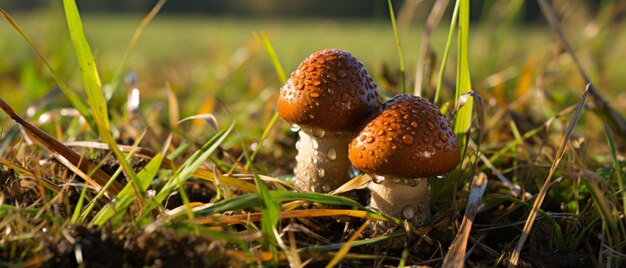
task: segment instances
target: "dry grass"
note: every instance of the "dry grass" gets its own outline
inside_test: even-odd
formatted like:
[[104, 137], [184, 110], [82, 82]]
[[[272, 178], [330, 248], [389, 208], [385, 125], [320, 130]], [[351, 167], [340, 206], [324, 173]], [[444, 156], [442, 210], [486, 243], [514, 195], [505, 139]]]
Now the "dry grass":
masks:
[[[523, 28], [515, 15], [514, 1], [495, 4], [470, 33], [470, 63], [475, 108], [463, 161], [456, 171], [431, 181], [432, 224], [421, 228], [367, 209], [369, 176], [358, 176], [331, 194], [299, 193], [292, 189], [296, 136], [284, 122], [275, 121], [274, 105], [280, 83], [274, 70], [282, 62], [288, 72], [308, 53], [328, 46], [349, 50], [364, 62], [387, 97], [401, 92], [394, 35], [389, 25], [338, 21], [315, 27], [313, 22], [231, 22], [220, 25], [219, 20], [154, 18], [129, 54], [126, 66], [140, 74], [137, 81], [125, 80], [107, 103], [108, 113], [89, 115], [110, 120], [110, 141], [103, 135], [104, 123], [86, 119], [55, 85], [64, 80], [81, 96], [88, 96], [97, 108], [97, 90], [83, 95], [79, 71], [66, 32], [56, 39], [45, 33], [33, 33], [36, 19], [22, 14], [14, 15], [15, 21], [32, 40], [42, 59], [32, 55], [28, 43], [6, 25], [0, 26], [0, 48], [14, 52], [0, 66], [0, 103], [7, 116], [0, 116], [0, 265], [49, 266], [103, 265], [112, 266], [239, 266], [261, 264], [270, 266], [342, 264], [347, 267], [417, 265], [439, 266], [455, 261], [470, 266], [518, 266], [527, 267], [618, 266], [626, 264], [626, 207], [623, 115], [626, 111], [626, 97], [618, 85], [625, 81], [618, 68], [626, 55], [621, 48], [625, 23], [616, 15], [626, 7], [611, 0], [593, 12], [580, 2], [554, 1], [552, 6], [543, 5], [550, 23]], [[124, 28], [129, 37], [119, 38], [97, 22], [112, 20], [83, 13], [85, 28], [103, 84], [116, 83], [133, 28]], [[437, 73], [447, 34], [443, 26], [429, 34], [431, 49], [417, 50], [418, 26], [399, 30], [408, 74], [416, 62], [431, 62], [435, 68], [420, 68], [421, 93], [431, 99], [435, 94]], [[453, 115], [454, 74], [444, 71], [439, 105]], [[199, 36], [178, 36], [190, 46], [184, 48], [157, 35], [172, 36], [184, 26]], [[384, 234], [373, 234], [367, 227], [372, 221], [390, 221], [396, 226]], [[65, 32], [61, 10], [50, 10], [45, 13], [59, 34]], [[254, 38], [249, 29], [265, 25], [268, 34]], [[128, 105], [134, 88], [140, 92], [139, 106]], [[317, 42], [313, 36], [323, 31], [328, 38]], [[230, 28], [216, 30], [206, 24]], [[273, 45], [274, 56], [265, 56]], [[549, 27], [558, 31], [553, 39]]]

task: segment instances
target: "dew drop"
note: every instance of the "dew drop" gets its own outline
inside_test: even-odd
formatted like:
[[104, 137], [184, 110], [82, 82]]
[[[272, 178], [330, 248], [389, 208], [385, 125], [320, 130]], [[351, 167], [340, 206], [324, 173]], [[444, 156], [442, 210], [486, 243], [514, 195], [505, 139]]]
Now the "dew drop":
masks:
[[317, 98], [321, 95], [319, 93], [315, 92], [311, 92], [310, 94], [309, 92], [309, 97], [313, 98]]
[[419, 180], [417, 179], [405, 179], [404, 184], [410, 187], [414, 187], [418, 185]]
[[331, 160], [335, 160], [337, 156], [336, 151], [334, 148], [330, 148], [327, 153], [327, 157]]
[[346, 77], [347, 75], [347, 73], [343, 70], [339, 70], [337, 73], [340, 78], [342, 79]]
[[428, 128], [432, 131], [435, 131], [435, 125], [431, 122], [430, 121], [426, 124], [428, 124]]
[[444, 143], [448, 141], [448, 136], [444, 133], [440, 133], [439, 135], [439, 139], [440, 138], [443, 143], [444, 141]]
[[328, 185], [323, 185], [322, 188], [323, 192], [329, 192], [331, 189], [332, 188]]
[[340, 99], [342, 103], [343, 102], [345, 103], [349, 101], [349, 95], [347, 93], [345, 93], [343, 94], [342, 95]]
[[386, 133], [385, 132], [383, 129], [379, 129], [376, 133], [376, 135], [381, 136], [382, 136]]
[[313, 148], [317, 150], [319, 147], [319, 142], [318, 144], [317, 140], [313, 140], [312, 143]]
[[415, 210], [409, 205], [408, 205], [403, 208], [402, 213], [405, 219], [412, 219], [415, 215]]
[[443, 144], [441, 142], [437, 141], [436, 140], [433, 144], [434, 147], [439, 150], [443, 148]]
[[400, 183], [401, 181], [401, 179], [397, 178], [393, 178], [392, 181], [394, 183]]
[[384, 182], [385, 178], [385, 177], [377, 175], [375, 175], [372, 177], [372, 181], [377, 184], [382, 184]]
[[350, 177], [354, 177], [358, 175], [359, 175], [360, 171], [355, 168], [351, 166], [350, 165], [349, 171], [349, 175]]
[[325, 176], [325, 170], [320, 168], [320, 169], [317, 170], [317, 172], [319, 177], [322, 178]]
[[301, 129], [299, 125], [295, 124], [292, 124], [290, 127], [290, 131], [294, 132], [298, 132]]
[[438, 179], [443, 179], [446, 177], [442, 175], [439, 175], [435, 177]]
[[413, 138], [411, 138], [413, 137], [407, 134], [406, 134], [402, 136], [402, 142], [406, 145], [412, 145], [414, 142]]
[[327, 75], [328, 79], [334, 82], [335, 80], [336, 82], [337, 78], [335, 74], [334, 73], [330, 73], [328, 74]]

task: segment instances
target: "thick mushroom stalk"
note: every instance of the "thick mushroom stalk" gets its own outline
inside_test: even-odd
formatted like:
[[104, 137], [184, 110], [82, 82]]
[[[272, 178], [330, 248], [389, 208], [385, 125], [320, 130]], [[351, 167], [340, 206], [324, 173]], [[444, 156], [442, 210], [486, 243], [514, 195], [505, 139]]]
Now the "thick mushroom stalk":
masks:
[[389, 100], [379, 107], [378, 111], [372, 114], [368, 122], [350, 144], [349, 151], [349, 158], [354, 167], [369, 174], [373, 174], [374, 182], [370, 183], [371, 195], [370, 206], [377, 209], [386, 214], [394, 217], [408, 219], [418, 226], [422, 226], [427, 223], [430, 212], [427, 177], [441, 175], [455, 168], [459, 161], [459, 147], [450, 124], [436, 107], [420, 97], [408, 95], [399, 95]]
[[333, 132], [307, 127], [302, 127], [299, 133], [300, 140], [295, 144], [298, 151], [296, 158], [297, 164], [294, 170], [296, 177], [296, 187], [302, 191], [313, 192], [328, 192], [342, 185], [350, 175], [351, 164], [348, 159], [348, 144], [352, 136], [352, 132]]
[[316, 52], [303, 61], [281, 89], [277, 106], [279, 114], [286, 122], [297, 125], [302, 129], [299, 134], [301, 139], [298, 145], [297, 165], [295, 169], [296, 181], [296, 187], [302, 191], [328, 192], [348, 181], [350, 177], [350, 166], [347, 154], [350, 133], [354, 132], [360, 125], [362, 120], [366, 117], [381, 103], [374, 83], [361, 62], [349, 53], [344, 51], [332, 49]]
[[430, 203], [428, 193], [428, 182], [426, 178], [420, 179], [403, 179], [392, 177], [377, 176], [369, 186], [371, 193], [370, 206], [378, 209], [389, 215], [410, 220], [415, 226], [424, 226], [428, 223], [430, 214]]

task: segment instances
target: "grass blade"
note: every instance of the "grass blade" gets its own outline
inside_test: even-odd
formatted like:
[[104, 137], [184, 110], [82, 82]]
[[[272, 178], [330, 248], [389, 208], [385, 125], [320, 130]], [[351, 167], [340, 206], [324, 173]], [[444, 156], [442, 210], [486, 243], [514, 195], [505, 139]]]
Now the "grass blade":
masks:
[[[277, 202], [280, 203], [299, 200], [332, 205], [341, 205], [354, 207], [364, 209], [362, 205], [356, 201], [345, 197], [311, 192], [301, 192], [279, 191], [269, 191], [269, 196]], [[203, 208], [195, 212], [200, 216], [207, 216], [216, 213], [223, 213], [229, 211], [234, 211], [252, 207], [263, 206], [263, 201], [259, 192], [241, 195], [237, 197], [220, 201], [207, 208]]]
[[[310, 209], [288, 210], [286, 210], [284, 206], [282, 212], [281, 210], [280, 219], [301, 218], [323, 217], [344, 216], [367, 219], [383, 221], [388, 221], [389, 219], [382, 215], [363, 210], [347, 209]], [[248, 213], [237, 215], [216, 217], [212, 216], [197, 219], [197, 223], [204, 224], [208, 224], [216, 222], [227, 224], [244, 224], [248, 222], [257, 222], [262, 219], [262, 215], [259, 213]]]
[[0, 8], [0, 15], [12, 25], [18, 32], [27, 42], [31, 47], [35, 53], [39, 58], [45, 65], [52, 75], [55, 81], [63, 93], [68, 99], [72, 104], [86, 120], [91, 126], [93, 130], [97, 129], [92, 120], [91, 114], [87, 106], [75, 92], [71, 90], [49, 63], [44, 57], [42, 53], [35, 47], [32, 41], [21, 28], [17, 22], [3, 9]]
[[388, 0], [388, 4], [391, 22], [397, 46], [398, 52], [399, 60], [401, 75], [401, 82], [402, 94], [406, 93], [405, 71], [405, 68], [404, 59], [398, 32], [395, 16], [393, 9], [392, 2], [391, 0]]
[[67, 23], [70, 35], [74, 48], [82, 76], [83, 82], [87, 95], [89, 104], [94, 117], [101, 131], [109, 131], [109, 121], [106, 104], [95, 60], [92, 53], [83, 30], [83, 25], [76, 4], [74, 0], [65, 0], [63, 1]]
[[281, 84], [284, 84], [287, 80], [286, 74], [278, 57], [271, 43], [267, 37], [264, 31], [258, 32], [260, 33], [254, 32], [253, 34], [256, 39], [260, 42], [264, 50], [272, 62], [273, 66]]
[[624, 215], [626, 215], [626, 189], [624, 185], [624, 181], [622, 169], [619, 161], [617, 155], [618, 157], [617, 147], [612, 131], [608, 124], [605, 124], [604, 126], [611, 153], [613, 168], [618, 184], [618, 186], [622, 194], [622, 206]]
[[143, 195], [139, 190], [141, 188], [136, 174], [118, 147], [110, 132], [110, 128], [106, 102], [103, 93], [95, 61], [89, 45], [84, 34], [82, 21], [76, 5], [75, 0], [63, 0], [67, 24], [79, 65], [92, 114], [101, 138], [108, 143], [134, 188], [136, 195], [143, 205], [145, 202]]
[[264, 204], [262, 212], [262, 218], [261, 227], [263, 235], [269, 240], [267, 244], [271, 253], [273, 257], [272, 260], [276, 260], [276, 255], [277, 251], [276, 246], [276, 240], [279, 239], [275, 234], [277, 234], [276, 227], [278, 224], [280, 217], [281, 210], [280, 203], [273, 199], [269, 192], [268, 188], [261, 180], [254, 170], [254, 179]]
[[158, 204], [161, 204], [170, 193], [181, 186], [199, 167], [218, 147], [226, 138], [230, 133], [234, 127], [235, 123], [233, 122], [228, 128], [223, 130], [217, 134], [206, 143], [188, 159], [185, 162], [180, 168], [178, 168], [169, 180], [157, 194], [153, 200], [145, 207], [141, 217], [137, 219], [141, 219], [149, 215]]
[[78, 202], [77, 202], [75, 207], [70, 222], [74, 224], [78, 221], [83, 205], [86, 196], [86, 192], [88, 187], [85, 185], [84, 185], [81, 191]]
[[[471, 84], [469, 62], [469, 21], [470, 13], [469, 0], [459, 0], [458, 41], [457, 77], [456, 84], [455, 99], [458, 103], [462, 95], [472, 91]], [[473, 100], [468, 98], [464, 105], [457, 111], [454, 127], [455, 134], [456, 134], [460, 143], [460, 148], [465, 148], [465, 140], [464, 136], [471, 124], [472, 114]]]
[[331, 268], [336, 266], [343, 258], [348, 253], [351, 248], [353, 243], [358, 237], [365, 229], [368, 225], [369, 226], [370, 221], [368, 218], [362, 225], [344, 244], [329, 263], [326, 266], [326, 268]]
[[[352, 243], [352, 247], [354, 247], [372, 244], [398, 237], [405, 236], [406, 232], [403, 230], [397, 231], [388, 235], [385, 235], [374, 238], [355, 241]], [[337, 250], [343, 247], [345, 243], [338, 243], [336, 244], [325, 245], [317, 246], [312, 246], [300, 249], [300, 252], [309, 251], [324, 251]]]
[[437, 104], [439, 100], [440, 93], [443, 83], [445, 70], [447, 63], [452, 42], [456, 28], [456, 23], [458, 18], [459, 8], [459, 1], [457, 1], [455, 5], [451, 21], [450, 28], [448, 35], [444, 52], [438, 76], [437, 89], [436, 87], [435, 97], [432, 104]]
[[[42, 146], [48, 150], [63, 158], [60, 162], [66, 162], [81, 171], [82, 174], [92, 174], [89, 176], [80, 176], [88, 183], [98, 190], [102, 188], [110, 180], [110, 176], [102, 170], [98, 169], [91, 163], [62, 143], [49, 135], [45, 132], [31, 124], [19, 116], [14, 111], [4, 100], [0, 98], [0, 108], [4, 110], [7, 115], [23, 127]], [[118, 182], [114, 182], [108, 189], [110, 195], [116, 195], [122, 188]], [[69, 169], [73, 168], [68, 166]]]
[[[263, 31], [259, 33], [253, 32], [254, 37], [260, 42], [264, 50], [268, 56], [271, 60], [281, 85], [287, 81], [286, 75], [281, 63], [272, 45], [267, 37]], [[248, 162], [246, 163], [245, 168], [249, 169], [255, 158], [258, 153], [263, 146], [263, 142], [269, 134], [269, 132], [275, 124], [279, 116], [278, 112], [275, 111], [267, 126], [265, 128], [258, 142], [256, 147], [251, 156]]]
[[[132, 185], [127, 184], [118, 195], [113, 203], [108, 204], [98, 212], [91, 222], [91, 224], [102, 226], [105, 222], [114, 217], [119, 219], [126, 211], [135, 199], [135, 197]], [[164, 158], [162, 154], [157, 154], [137, 175], [139, 181], [141, 185], [141, 192], [145, 192], [152, 181], [158, 172], [161, 164]], [[116, 221], [114, 220], [113, 224], [115, 225]]]
[[537, 195], [536, 199], [527, 219], [522, 233], [518, 242], [509, 260], [509, 268], [516, 267], [521, 253], [521, 251], [523, 246], [530, 233], [539, 209], [540, 208], [547, 193], [548, 187], [552, 181], [552, 177], [565, 153], [566, 148], [575, 127], [578, 123], [583, 111], [589, 92], [589, 85], [584, 92], [568, 125], [549, 172], [540, 191]]

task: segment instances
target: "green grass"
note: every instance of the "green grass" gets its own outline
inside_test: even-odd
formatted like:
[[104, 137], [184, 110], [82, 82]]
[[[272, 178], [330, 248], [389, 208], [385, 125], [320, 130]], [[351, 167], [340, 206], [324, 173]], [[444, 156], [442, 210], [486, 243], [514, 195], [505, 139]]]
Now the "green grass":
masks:
[[[76, 245], [107, 243], [111, 250], [124, 244], [123, 254], [108, 256], [110, 260], [123, 256], [131, 266], [151, 265], [153, 261], [175, 259], [217, 265], [224, 257], [234, 266], [241, 264], [283, 266], [317, 262], [331, 266], [342, 263], [365, 266], [382, 263], [393, 266], [426, 264], [440, 265], [460, 223], [470, 177], [484, 171], [489, 181], [471, 233], [468, 248], [480, 241], [482, 250], [467, 253], [470, 263], [487, 266], [510, 265], [509, 261], [535, 265], [553, 260], [541, 252], [584, 260], [575, 264], [603, 265], [624, 263], [626, 196], [624, 189], [624, 138], [606, 125], [602, 118], [583, 109], [586, 95], [580, 96], [584, 83], [568, 55], [556, 54], [548, 27], [519, 25], [520, 1], [495, 5], [476, 23], [469, 21], [469, 1], [458, 0], [452, 25], [437, 27], [432, 37], [436, 91], [422, 93], [449, 111], [462, 94], [475, 89], [484, 99], [473, 106], [487, 114], [467, 137], [463, 136], [472, 121], [472, 106], [469, 101], [454, 117], [455, 133], [469, 141], [462, 167], [439, 182], [458, 182], [432, 189], [433, 223], [421, 229], [370, 210], [352, 196], [293, 192], [290, 180], [294, 163], [296, 135], [276, 115], [274, 106], [279, 88], [299, 62], [312, 52], [325, 48], [345, 49], [361, 59], [386, 97], [405, 91], [404, 73], [417, 59], [420, 25], [403, 28], [387, 22], [363, 20], [279, 20], [224, 17], [178, 17], [170, 15], [144, 16], [80, 13], [73, 0], [64, 0], [62, 6], [27, 14], [13, 14], [0, 29], [0, 92], [1, 104], [26, 130], [34, 145], [6, 115], [0, 115], [0, 245], [2, 264], [38, 265], [57, 260], [75, 261]], [[625, 79], [616, 72], [626, 54], [620, 47], [626, 24], [606, 18], [607, 12], [599, 12], [603, 24], [616, 23], [602, 35], [602, 47], [593, 34], [580, 35], [580, 24], [564, 24], [566, 36], [573, 36], [575, 48], [596, 86], [617, 111], [626, 114], [626, 101], [620, 85]], [[120, 82], [121, 73], [136, 71], [141, 100], [137, 113], [126, 110], [127, 86]], [[398, 228], [382, 236], [367, 232], [368, 223], [383, 219]], [[199, 119], [179, 121], [195, 114], [211, 114], [216, 120], [216, 130]], [[108, 187], [116, 179], [125, 185], [113, 200]], [[398, 249], [387, 248], [399, 239], [409, 237], [410, 243]], [[101, 88], [111, 81], [115, 90], [108, 101]], [[100, 185], [86, 184], [83, 179], [98, 173]], [[82, 160], [91, 162], [83, 167], [103, 167], [99, 171], [80, 170]], [[572, 5], [575, 11], [587, 12], [580, 3]], [[68, 107], [76, 109], [86, 120], [72, 114]], [[59, 85], [61, 94], [46, 95]], [[72, 174], [72, 164], [84, 174]], [[72, 223], [93, 228], [82, 231]], [[87, 261], [92, 261], [88, 250], [83, 250]], [[31, 104], [35, 113], [25, 113]]]

